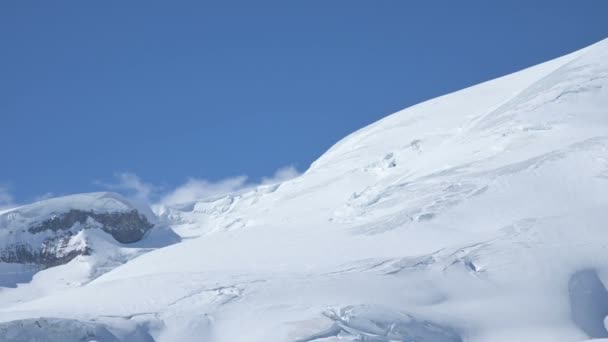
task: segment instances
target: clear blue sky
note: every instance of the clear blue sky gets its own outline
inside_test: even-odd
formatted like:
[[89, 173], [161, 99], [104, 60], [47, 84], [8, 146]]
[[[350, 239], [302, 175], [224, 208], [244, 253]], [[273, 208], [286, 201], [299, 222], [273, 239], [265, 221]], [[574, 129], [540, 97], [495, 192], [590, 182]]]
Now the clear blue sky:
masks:
[[99, 190], [98, 181], [111, 182], [115, 172], [132, 171], [148, 182], [172, 188], [192, 177], [214, 181], [236, 175], [248, 175], [253, 182], [283, 166], [292, 164], [302, 171], [335, 142], [351, 132], [404, 107], [559, 56], [608, 37], [608, 1], [401, 1], [314, 0], [298, 1], [44, 1], [8, 0], [0, 2], [0, 185], [9, 188], [16, 202], [27, 202], [44, 193], [61, 194]]

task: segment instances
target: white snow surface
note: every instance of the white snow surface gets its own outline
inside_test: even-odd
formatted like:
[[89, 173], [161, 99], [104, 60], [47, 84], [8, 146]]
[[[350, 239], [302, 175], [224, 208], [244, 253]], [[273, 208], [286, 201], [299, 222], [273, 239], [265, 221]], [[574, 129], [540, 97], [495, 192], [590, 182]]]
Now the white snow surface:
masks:
[[[445, 342], [573, 342], [608, 336], [592, 336], [574, 320], [573, 311], [582, 312], [576, 320], [602, 326], [606, 315], [602, 304], [608, 273], [608, 39], [587, 48], [537, 66], [410, 107], [349, 135], [324, 154], [301, 176], [278, 185], [265, 185], [247, 192], [162, 210], [159, 220], [182, 235], [184, 241], [143, 254], [99, 276], [77, 270], [90, 264], [81, 257], [65, 265], [38, 272], [30, 284], [0, 290], [0, 323], [0, 332], [30, 325], [40, 317], [53, 318], [47, 326], [62, 326], [64, 341], [79, 340], [84, 332], [100, 331], [99, 340], [115, 341], [137, 335], [143, 341], [275, 342], [388, 341]], [[56, 285], [74, 278], [72, 286]]]

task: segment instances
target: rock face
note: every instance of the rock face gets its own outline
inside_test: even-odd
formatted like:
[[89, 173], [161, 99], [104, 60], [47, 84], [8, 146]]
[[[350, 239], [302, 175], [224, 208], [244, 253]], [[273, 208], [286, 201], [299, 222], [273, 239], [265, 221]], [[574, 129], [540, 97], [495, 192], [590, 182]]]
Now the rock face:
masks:
[[144, 213], [119, 195], [108, 193], [94, 193], [63, 197], [40, 202], [0, 213], [0, 262], [9, 263], [36, 264], [46, 268], [66, 263], [78, 256], [90, 254], [93, 249], [86, 236], [86, 230], [97, 229], [111, 235], [114, 240], [120, 243], [133, 243], [141, 240], [154, 226], [154, 216], [150, 213]]
[[37, 225], [28, 228], [28, 232], [34, 234], [49, 230], [55, 232], [67, 230], [77, 224], [82, 225], [86, 228], [94, 228], [98, 223], [103, 231], [112, 235], [118, 242], [125, 243], [131, 243], [139, 241], [149, 229], [153, 228], [153, 224], [149, 223], [145, 216], [141, 215], [136, 209], [127, 212], [109, 213], [96, 213], [92, 211], [85, 211], [72, 209], [67, 212], [48, 219]]
[[0, 252], [0, 262], [22, 264], [36, 264], [46, 268], [55, 266], [67, 263], [79, 255], [89, 255], [92, 249], [84, 243], [73, 247], [71, 243], [72, 234], [69, 232], [64, 235], [45, 239], [39, 249], [37, 249], [25, 243], [21, 244], [13, 244], [3, 248]]

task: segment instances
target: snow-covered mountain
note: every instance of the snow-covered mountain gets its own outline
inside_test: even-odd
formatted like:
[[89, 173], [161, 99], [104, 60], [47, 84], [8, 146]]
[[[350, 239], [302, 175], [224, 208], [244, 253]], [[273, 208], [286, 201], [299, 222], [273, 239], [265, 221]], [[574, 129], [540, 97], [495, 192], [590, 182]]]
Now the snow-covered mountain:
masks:
[[[38, 271], [30, 281], [0, 291], [0, 341], [104, 341], [330, 342], [334, 341], [499, 342], [571, 342], [608, 337], [604, 322], [608, 312], [608, 195], [608, 39], [574, 53], [522, 71], [413, 106], [355, 132], [332, 147], [301, 176], [281, 184], [261, 186], [250, 191], [160, 210], [158, 226], [169, 226], [183, 238], [182, 242], [158, 244], [95, 273], [99, 260], [113, 260], [104, 254], [76, 258], [67, 264]], [[91, 211], [87, 204], [73, 203], [75, 210]], [[1, 224], [3, 238], [9, 225]]]
[[80, 256], [103, 255], [116, 257], [129, 245], [140, 242], [137, 247], [149, 243], [143, 240], [147, 237], [156, 237], [163, 236], [165, 245], [178, 241], [179, 237], [166, 227], [158, 224], [158, 219], [148, 207], [134, 204], [117, 194], [109, 193], [89, 193], [50, 199], [0, 212], [0, 286], [10, 286], [27, 279], [41, 269], [65, 264]]

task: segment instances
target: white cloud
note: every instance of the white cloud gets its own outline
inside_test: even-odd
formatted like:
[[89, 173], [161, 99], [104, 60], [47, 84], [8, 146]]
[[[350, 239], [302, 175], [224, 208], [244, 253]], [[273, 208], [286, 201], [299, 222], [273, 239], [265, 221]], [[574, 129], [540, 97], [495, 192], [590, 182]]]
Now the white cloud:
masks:
[[0, 185], [0, 210], [2, 210], [12, 208], [17, 206], [18, 205], [14, 202], [14, 198], [10, 191], [9, 187], [5, 185]]
[[253, 185], [247, 185], [247, 176], [239, 176], [225, 179], [215, 182], [211, 182], [206, 180], [193, 178], [188, 180], [186, 183], [178, 187], [161, 198], [160, 204], [169, 205], [192, 202], [201, 199], [225, 194], [242, 190]]
[[55, 196], [52, 192], [48, 192], [41, 195], [35, 197], [34, 200], [36, 202], [41, 201], [55, 197]]
[[128, 196], [140, 201], [146, 202], [150, 202], [154, 193], [159, 190], [159, 187], [143, 182], [136, 174], [128, 172], [115, 173], [116, 182], [112, 183], [108, 183], [97, 181], [94, 183], [107, 189], [123, 192]]
[[[6, 184], [0, 184], [0, 210], [4, 210], [17, 207], [21, 205], [21, 204], [15, 202], [15, 199], [11, 191], [11, 186]], [[54, 196], [54, 193], [48, 192], [40, 196], [36, 196], [32, 202], [37, 202], [43, 200], [48, 199]]]
[[222, 179], [218, 181], [212, 181], [196, 178], [191, 178], [183, 184], [174, 189], [163, 192], [161, 187], [150, 184], [143, 181], [136, 174], [127, 172], [115, 174], [116, 182], [112, 183], [98, 182], [94, 182], [98, 185], [110, 190], [119, 191], [130, 197], [156, 206], [181, 204], [188, 203], [203, 199], [241, 191], [260, 185], [280, 183], [296, 177], [300, 174], [294, 166], [287, 166], [278, 169], [271, 177], [263, 177], [259, 183], [253, 182], [248, 182], [248, 177], [243, 175]]
[[262, 178], [262, 184], [273, 184], [283, 182], [290, 179], [294, 178], [300, 175], [300, 173], [295, 167], [290, 165], [290, 166], [281, 167], [275, 172], [273, 176], [269, 178], [266, 177]]

